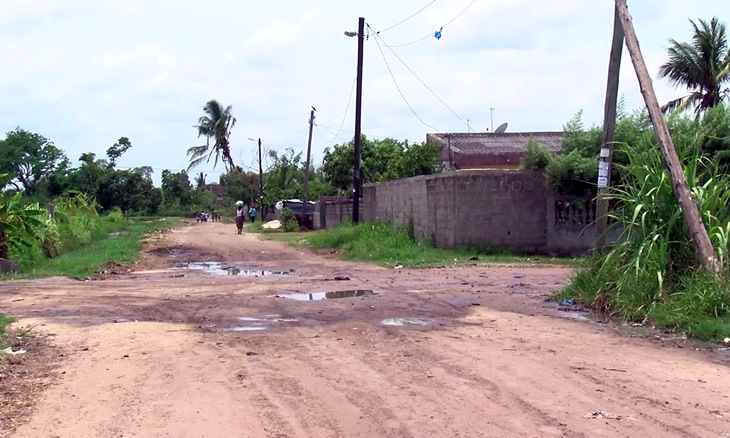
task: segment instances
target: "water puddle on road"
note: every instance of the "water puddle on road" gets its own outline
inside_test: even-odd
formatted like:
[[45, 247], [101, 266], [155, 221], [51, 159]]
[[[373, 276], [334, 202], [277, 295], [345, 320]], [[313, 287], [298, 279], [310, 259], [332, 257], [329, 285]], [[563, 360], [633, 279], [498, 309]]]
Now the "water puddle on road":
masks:
[[230, 327], [222, 328], [217, 331], [221, 332], [240, 332], [261, 331], [265, 330], [269, 327], [259, 326], [239, 326], [235, 327]]
[[222, 332], [250, 332], [261, 331], [276, 327], [280, 327], [284, 324], [289, 323], [306, 322], [296, 318], [287, 317], [277, 314], [270, 314], [272, 315], [258, 316], [240, 316], [236, 318], [240, 323], [232, 326], [219, 328], [215, 331]]
[[174, 269], [184, 270], [200, 271], [204, 273], [220, 276], [245, 276], [249, 277], [270, 276], [289, 275], [295, 272], [293, 269], [285, 270], [266, 270], [253, 268], [249, 268], [228, 264], [224, 264], [221, 262], [191, 262], [184, 266], [180, 266]]
[[276, 295], [274, 297], [290, 299], [301, 301], [312, 301], [325, 300], [360, 297], [378, 295], [372, 290], [366, 290], [348, 290], [325, 292], [297, 293]]
[[588, 312], [576, 311], [566, 311], [561, 313], [563, 318], [568, 319], [591, 322], [592, 321], [590, 317], [592, 315]]
[[426, 326], [434, 323], [434, 320], [427, 318], [388, 318], [382, 320], [381, 323], [382, 325], [399, 327], [412, 326]]

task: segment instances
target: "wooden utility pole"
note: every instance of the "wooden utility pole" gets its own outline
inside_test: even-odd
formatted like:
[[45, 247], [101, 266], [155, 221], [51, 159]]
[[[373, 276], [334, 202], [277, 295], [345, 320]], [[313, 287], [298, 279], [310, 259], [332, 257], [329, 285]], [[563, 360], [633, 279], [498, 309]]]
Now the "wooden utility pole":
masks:
[[352, 216], [352, 223], [356, 225], [359, 221], [359, 206], [361, 186], [361, 172], [360, 168], [361, 148], [361, 120], [362, 98], [363, 68], [364, 32], [364, 18], [360, 16], [358, 24], [358, 34], [357, 32], [358, 44], [357, 73], [356, 88], [355, 126], [354, 151], [353, 199]]
[[682, 211], [685, 222], [690, 232], [702, 265], [707, 269], [719, 275], [721, 271], [715, 252], [699, 211], [687, 183], [685, 175], [677, 154], [665, 120], [653, 88], [651, 78], [645, 65], [626, 0], [616, 0], [616, 6], [620, 17], [628, 51], [633, 63], [649, 114], [652, 123], [672, 181], [673, 190]]
[[601, 251], [605, 243], [605, 234], [607, 227], [608, 200], [605, 195], [611, 183], [611, 169], [616, 120], [620, 69], [624, 39], [624, 35], [618, 11], [615, 7], [612, 44], [609, 63], [606, 95], [604, 112], [603, 137], [599, 160], [599, 170], [596, 212], [596, 227], [597, 239], [595, 247], [597, 251]]
[[309, 125], [309, 133], [307, 150], [306, 161], [306, 165], [304, 171], [303, 192], [303, 196], [302, 203], [303, 201], [305, 216], [307, 213], [308, 188], [310, 165], [311, 149], [313, 126], [315, 116], [314, 114], [316, 110], [313, 106], [310, 114]]
[[259, 210], [261, 213], [260, 217], [262, 221], [265, 217], [265, 212], [263, 204], [264, 193], [263, 184], [263, 177], [262, 154], [262, 142], [260, 138], [258, 138], [258, 145], [259, 179], [259, 190], [260, 188], [259, 197]]

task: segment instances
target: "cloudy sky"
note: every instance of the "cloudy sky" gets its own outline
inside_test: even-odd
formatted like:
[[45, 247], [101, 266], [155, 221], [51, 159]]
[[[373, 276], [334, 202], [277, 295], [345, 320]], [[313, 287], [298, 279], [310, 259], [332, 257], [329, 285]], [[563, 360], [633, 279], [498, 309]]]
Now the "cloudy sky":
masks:
[[[301, 0], [251, 1], [219, 0], [209, 3], [190, 0], [0, 0], [0, 58], [5, 61], [0, 77], [0, 131], [5, 132], [19, 126], [48, 136], [75, 161], [83, 151], [101, 154], [120, 136], [129, 136], [134, 146], [120, 161], [120, 167], [153, 166], [158, 179], [161, 168], [185, 169], [187, 147], [200, 143], [193, 127], [206, 101], [213, 98], [232, 106], [238, 121], [232, 136], [233, 156], [246, 165], [253, 165], [255, 144], [246, 139], [261, 137], [268, 148], [305, 150], [309, 108], [317, 107], [317, 126], [313, 138], [314, 161], [321, 160], [323, 149], [351, 137], [354, 124], [354, 95], [346, 113], [356, 68], [356, 39], [343, 36], [344, 30], [357, 30], [357, 18], [362, 15], [373, 29], [386, 29], [424, 7], [431, 0]], [[612, 0], [439, 0], [415, 17], [365, 42], [363, 133], [422, 142], [432, 129], [416, 118], [398, 93], [381, 54], [381, 48], [404, 95], [422, 121], [441, 131], [466, 131], [466, 119], [474, 131], [490, 128], [490, 108], [494, 108], [494, 125], [509, 121], [509, 131], [558, 130], [576, 111], [584, 109], [586, 122], [600, 124], [613, 17]], [[654, 74], [664, 59], [668, 37], [685, 40], [691, 35], [687, 19], [722, 14], [724, 0], [638, 0], [628, 1], [649, 70]], [[629, 58], [625, 54], [620, 88], [630, 109], [643, 105]], [[682, 94], [657, 78], [654, 83], [661, 102]], [[469, 7], [443, 30], [441, 40], [430, 37], [404, 47], [438, 29]], [[393, 52], [454, 112], [447, 109], [396, 57]], [[211, 164], [202, 166], [212, 180], [218, 177]]]

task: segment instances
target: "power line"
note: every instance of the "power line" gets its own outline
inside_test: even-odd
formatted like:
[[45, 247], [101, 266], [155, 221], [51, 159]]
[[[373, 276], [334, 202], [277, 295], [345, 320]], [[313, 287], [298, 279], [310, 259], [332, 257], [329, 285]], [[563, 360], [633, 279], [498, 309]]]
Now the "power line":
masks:
[[[344, 142], [348, 142], [349, 140], [334, 134], [336, 134], [334, 131], [326, 127], [319, 125], [314, 125], [318, 128], [317, 131], [320, 138], [327, 143], [334, 143], [336, 139], [340, 139], [339, 140]], [[329, 140], [326, 140], [320, 129], [320, 128], [325, 130], [334, 135], [333, 139]]]
[[[314, 125], [322, 128], [333, 133], [335, 128], [334, 127], [330, 127], [318, 124]], [[387, 137], [374, 135], [366, 134], [366, 136], [370, 138], [382, 139], [393, 138], [391, 137]], [[354, 134], [354, 131], [344, 130], [344, 129], [340, 131], [344, 132]], [[338, 137], [338, 138], [343, 139], [342, 137]], [[345, 140], [348, 141], [350, 140]]]
[[440, 130], [422, 120], [420, 116], [417, 114], [408, 101], [405, 97], [399, 86], [395, 77], [390, 67], [386, 57], [379, 43], [379, 39], [376, 34], [375, 41], [385, 63], [387, 69], [392, 79], [397, 90], [401, 97], [415, 117], [424, 125], [431, 128], [438, 132], [442, 132]]
[[[446, 27], [452, 23], [468, 10], [472, 6], [476, 3], [477, 0], [472, 0], [472, 2], [470, 3], [454, 17], [445, 24], [440, 28], [441, 31]], [[424, 40], [434, 35], [434, 32], [430, 32], [422, 37], [416, 40], [407, 43], [394, 45], [390, 46], [395, 48], [407, 46], [415, 44]]]
[[432, 0], [432, 1], [422, 8], [408, 17], [397, 23], [388, 27], [380, 32], [385, 32], [394, 28], [404, 23], [417, 15], [429, 7], [437, 1], [438, 0]]
[[[470, 125], [461, 117], [442, 99], [417, 75], [414, 70], [409, 67], [403, 60], [378, 34], [375, 35], [376, 40], [376, 44], [379, 39], [390, 51], [408, 70], [429, 92], [457, 118], [468, 127]], [[380, 48], [379, 43], [378, 46]]]
[[442, 27], [442, 28], [447, 26], [457, 19], [471, 7], [477, 0], [474, 0], [469, 4], [460, 12], [453, 18], [443, 26]]
[[403, 47], [415, 44], [433, 36], [433, 32], [429, 32], [429, 33], [422, 37], [414, 41], [407, 43], [391, 46], [392, 47]]
[[339, 127], [337, 130], [337, 132], [331, 140], [327, 140], [322, 137], [324, 141], [329, 143], [333, 142], [335, 138], [339, 138], [338, 134], [342, 131], [342, 126], [343, 128], [348, 113], [356, 83], [357, 75], [353, 80], [352, 86], [350, 92], [346, 108], [344, 113]]

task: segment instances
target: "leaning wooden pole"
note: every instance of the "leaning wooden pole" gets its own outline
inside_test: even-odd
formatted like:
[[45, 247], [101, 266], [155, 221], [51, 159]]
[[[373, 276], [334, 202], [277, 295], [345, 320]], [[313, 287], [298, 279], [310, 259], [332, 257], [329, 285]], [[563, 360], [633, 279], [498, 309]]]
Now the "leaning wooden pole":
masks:
[[611, 169], [617, 112], [617, 107], [620, 69], [624, 40], [624, 35], [618, 11], [615, 7], [612, 45], [610, 54], [604, 112], [603, 131], [603, 138], [599, 160], [599, 169], [598, 188], [596, 208], [596, 228], [597, 240], [595, 245], [596, 251], [602, 251], [605, 243], [605, 237], [607, 226], [608, 202], [606, 192], [611, 183]]
[[651, 78], [645, 65], [626, 0], [616, 0], [616, 7], [621, 19], [627, 49], [632, 60], [649, 114], [652, 123], [672, 181], [673, 190], [682, 211], [685, 222], [690, 232], [702, 265], [707, 269], [719, 275], [722, 272], [712, 244], [695, 201], [688, 186], [686, 178], [677, 154], [665, 120], [654, 91]]

